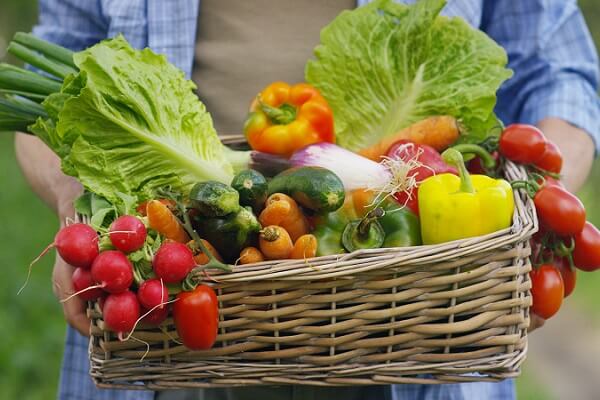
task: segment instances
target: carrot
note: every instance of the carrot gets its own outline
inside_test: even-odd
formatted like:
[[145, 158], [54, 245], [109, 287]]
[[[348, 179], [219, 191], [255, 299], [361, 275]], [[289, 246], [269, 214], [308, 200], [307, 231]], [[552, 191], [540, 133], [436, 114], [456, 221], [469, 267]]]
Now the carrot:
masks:
[[[151, 200], [147, 200], [137, 205], [136, 210], [140, 215], [144, 217], [147, 216], [147, 205]], [[171, 210], [175, 207], [175, 203], [173, 200], [167, 199], [159, 199], [157, 200], [171, 209]]]
[[265, 208], [259, 216], [259, 220], [262, 226], [277, 225], [285, 229], [289, 234], [292, 240], [295, 241], [301, 236], [309, 232], [309, 225], [307, 220], [294, 199], [282, 193], [274, 193], [267, 199]]
[[303, 259], [308, 258], [315, 257], [317, 248], [317, 239], [314, 235], [310, 234], [305, 234], [298, 238], [295, 243], [291, 253], [290, 258], [295, 259]]
[[147, 203], [146, 212], [150, 227], [160, 233], [166, 238], [182, 243], [189, 241], [189, 237], [183, 227], [170, 209], [164, 204], [158, 200], [152, 200]]
[[246, 247], [241, 251], [239, 260], [241, 265], [260, 262], [264, 261], [264, 257], [260, 250], [255, 247]]
[[[194, 240], [190, 240], [187, 244], [194, 252], [194, 261], [199, 265], [203, 265], [208, 263], [209, 259], [207, 255], [202, 252], [199, 248], [195, 251], [196, 247]], [[218, 261], [223, 262], [223, 259], [214, 246], [207, 241], [203, 239], [200, 240], [206, 248]]]
[[418, 144], [424, 144], [433, 147], [439, 151], [444, 150], [457, 140], [460, 133], [459, 123], [453, 116], [432, 116], [417, 122], [409, 126], [394, 134], [386, 136], [370, 147], [362, 150], [358, 153], [374, 161], [380, 161], [381, 156], [385, 156], [391, 146], [396, 142], [403, 139], [410, 140]]
[[265, 258], [270, 260], [277, 259], [288, 259], [293, 249], [293, 243], [287, 231], [282, 227], [274, 225], [271, 225], [261, 230], [259, 237], [259, 247]]

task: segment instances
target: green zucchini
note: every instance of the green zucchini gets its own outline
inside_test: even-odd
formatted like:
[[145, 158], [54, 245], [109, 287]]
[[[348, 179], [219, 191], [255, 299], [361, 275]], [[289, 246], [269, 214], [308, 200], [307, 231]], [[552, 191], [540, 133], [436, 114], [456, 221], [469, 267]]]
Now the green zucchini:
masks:
[[190, 198], [191, 206], [199, 211], [204, 217], [217, 217], [224, 216], [228, 214], [236, 212], [240, 209], [239, 200], [239, 195], [237, 191], [231, 187], [220, 182], [214, 181], [208, 181], [195, 184], [190, 193]]
[[260, 211], [264, 206], [267, 197], [268, 185], [266, 179], [260, 172], [250, 169], [239, 172], [234, 178], [231, 185], [239, 194], [239, 203], [243, 206], [250, 206], [256, 212]]
[[302, 167], [295, 167], [282, 172], [274, 177], [269, 183], [269, 195], [275, 193], [283, 193], [288, 195], [295, 199], [299, 204], [318, 213], [325, 213], [335, 211], [343, 205], [345, 197], [345, 190], [342, 182], [338, 176], [331, 171], [322, 167], [304, 166]]

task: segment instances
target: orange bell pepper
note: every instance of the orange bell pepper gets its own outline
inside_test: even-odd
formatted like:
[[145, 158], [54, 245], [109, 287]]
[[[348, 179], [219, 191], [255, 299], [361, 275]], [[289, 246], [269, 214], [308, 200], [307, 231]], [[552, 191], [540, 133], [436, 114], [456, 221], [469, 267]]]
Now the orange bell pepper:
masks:
[[334, 143], [335, 138], [333, 113], [327, 102], [320, 94], [317, 89], [306, 83], [300, 83], [292, 85], [282, 82], [274, 82], [266, 87], [254, 100], [251, 105], [249, 114], [245, 122], [244, 131], [247, 141], [254, 150], [274, 154], [289, 156], [298, 149], [314, 143], [325, 142]]

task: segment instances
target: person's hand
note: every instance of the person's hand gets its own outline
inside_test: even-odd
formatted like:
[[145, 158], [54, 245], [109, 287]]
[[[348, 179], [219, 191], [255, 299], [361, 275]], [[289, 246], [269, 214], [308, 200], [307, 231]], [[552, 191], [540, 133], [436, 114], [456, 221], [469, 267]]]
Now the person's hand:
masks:
[[[73, 178], [62, 175], [59, 179], [58, 185], [61, 189], [57, 196], [57, 213], [59, 217], [61, 228], [66, 225], [68, 220], [74, 218], [75, 214], [72, 201], [82, 193], [82, 186]], [[90, 332], [90, 321], [86, 314], [86, 303], [76, 295], [61, 303], [66, 321], [84, 336], [89, 336]], [[69, 265], [57, 254], [52, 276], [52, 284], [54, 293], [58, 300], [64, 300], [75, 292], [72, 283], [72, 275], [75, 268]]]
[[542, 318], [533, 313], [530, 313], [530, 325], [528, 328], [528, 333], [532, 333], [535, 329], [540, 328], [545, 324], [545, 319]]

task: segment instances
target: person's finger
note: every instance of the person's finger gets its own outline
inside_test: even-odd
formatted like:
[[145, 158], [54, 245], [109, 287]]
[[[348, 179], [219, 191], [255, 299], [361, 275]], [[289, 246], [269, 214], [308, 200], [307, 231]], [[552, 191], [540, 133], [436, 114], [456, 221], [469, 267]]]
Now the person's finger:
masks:
[[[75, 296], [62, 303], [63, 311], [66, 321], [83, 335], [89, 336], [90, 325], [90, 321], [87, 317], [86, 312], [86, 303], [78, 297]], [[74, 268], [66, 263], [57, 255], [52, 277], [53, 290], [58, 300], [65, 300], [74, 293], [72, 282], [72, 275]]]
[[66, 319], [69, 324], [83, 335], [88, 337], [90, 334], [90, 326], [91, 322], [86, 313], [86, 303], [77, 297], [74, 297], [63, 303], [63, 311]]
[[545, 324], [545, 319], [544, 319], [533, 313], [531, 313], [530, 316], [530, 325], [528, 329], [528, 333], [530, 333], [537, 329], [541, 327]]

